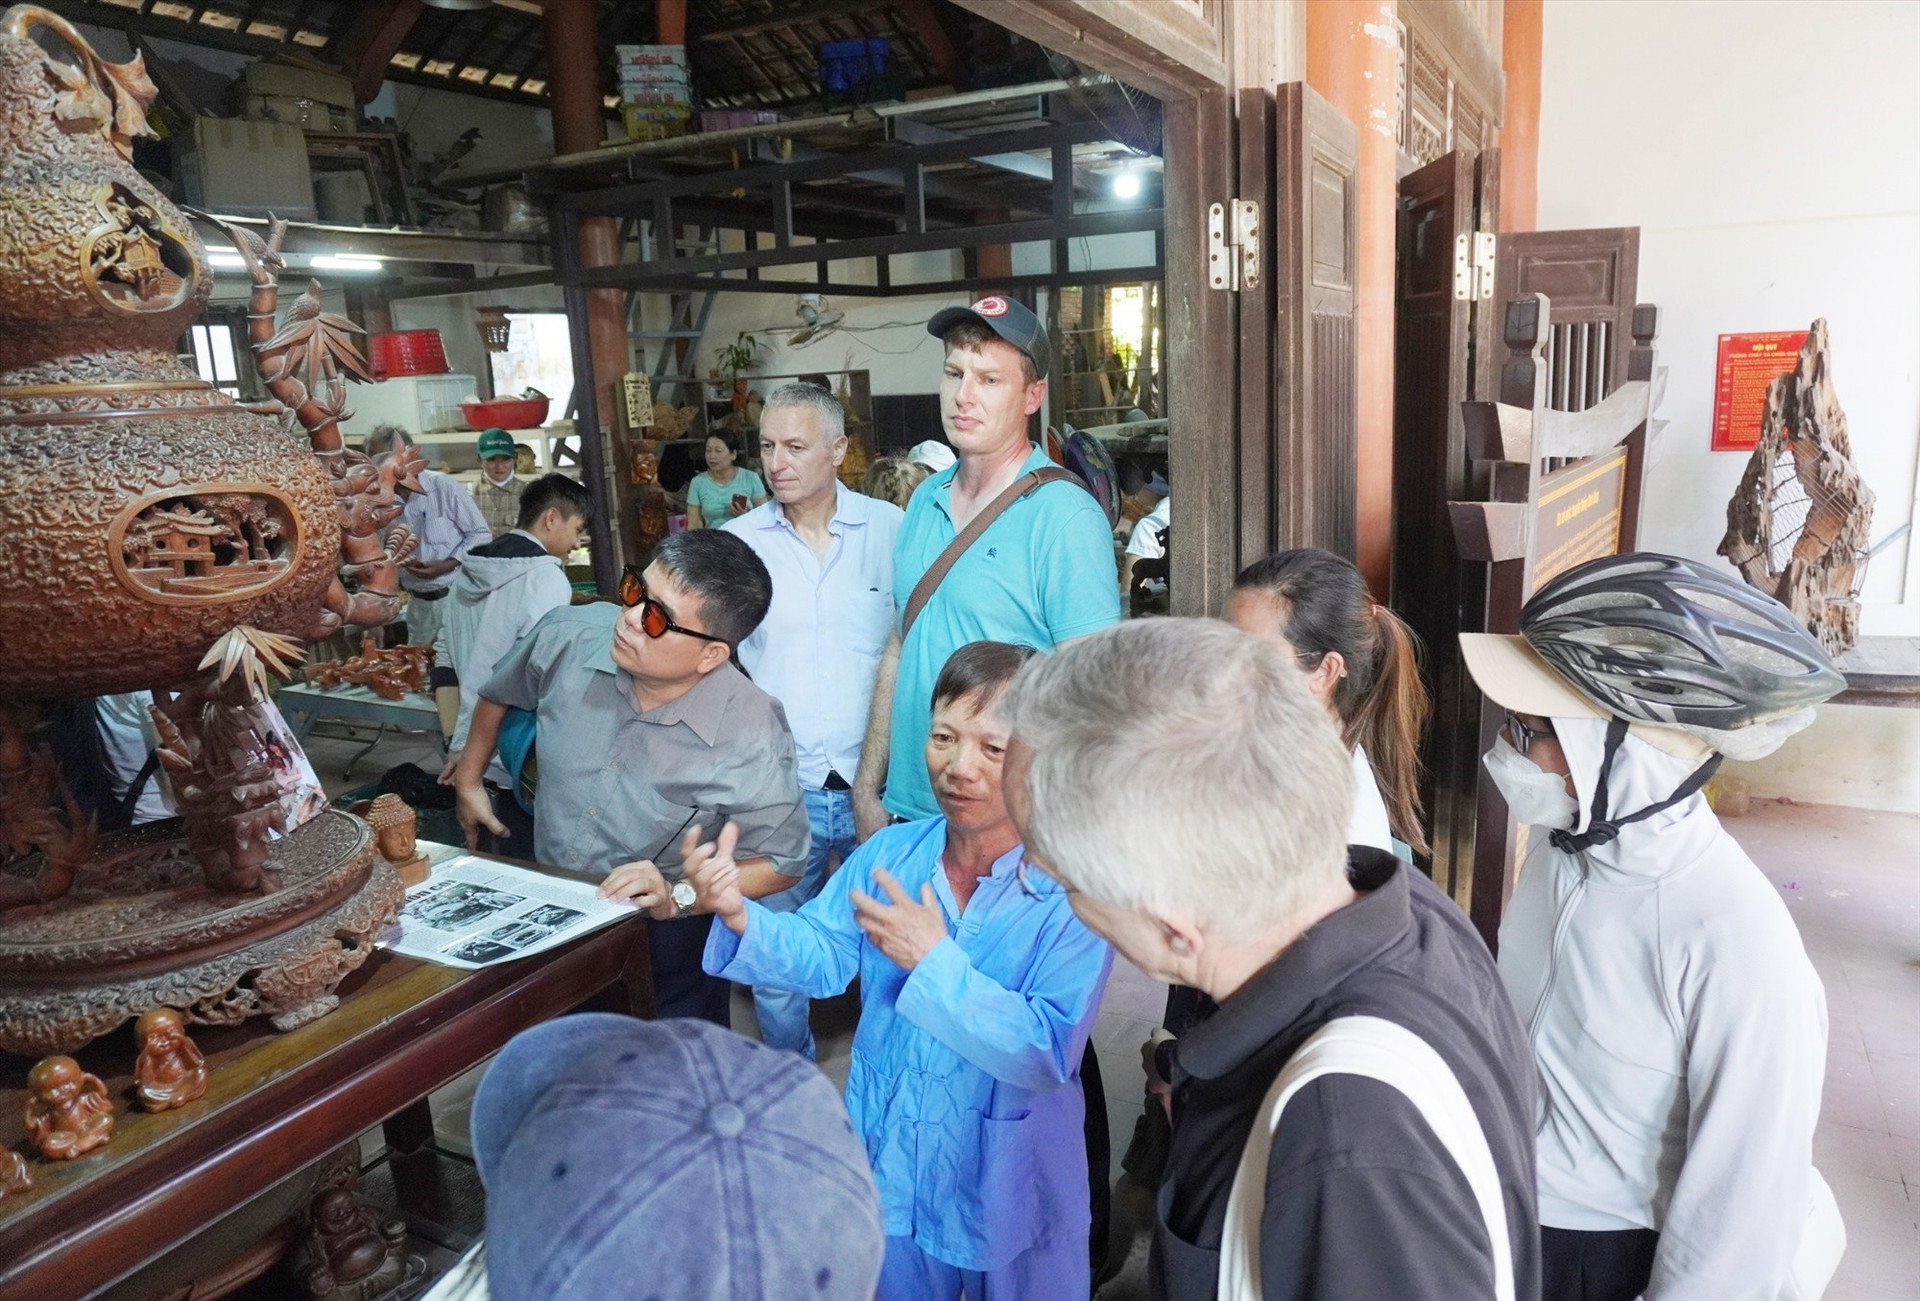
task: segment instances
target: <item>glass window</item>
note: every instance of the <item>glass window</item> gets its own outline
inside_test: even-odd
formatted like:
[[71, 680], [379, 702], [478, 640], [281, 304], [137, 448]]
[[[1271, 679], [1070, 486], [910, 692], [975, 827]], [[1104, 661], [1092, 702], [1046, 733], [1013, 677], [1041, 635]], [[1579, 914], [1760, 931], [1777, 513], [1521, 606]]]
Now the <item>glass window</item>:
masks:
[[571, 339], [565, 314], [556, 312], [508, 313], [510, 328], [506, 351], [488, 353], [495, 396], [502, 398], [515, 396], [531, 386], [551, 398], [548, 423], [565, 418], [573, 389], [573, 363]]

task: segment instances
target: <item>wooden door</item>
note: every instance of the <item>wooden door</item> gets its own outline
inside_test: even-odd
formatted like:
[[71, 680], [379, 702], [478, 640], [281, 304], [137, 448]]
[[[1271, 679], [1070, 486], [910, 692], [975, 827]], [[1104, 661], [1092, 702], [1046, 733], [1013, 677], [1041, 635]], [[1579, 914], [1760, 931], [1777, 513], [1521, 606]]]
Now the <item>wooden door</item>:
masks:
[[1498, 241], [1498, 270], [1494, 301], [1503, 304], [1539, 293], [1549, 298], [1551, 315], [1545, 352], [1546, 406], [1559, 411], [1585, 411], [1625, 381], [1633, 343], [1632, 320], [1637, 282], [1639, 228], [1628, 227], [1501, 234]]
[[1396, 260], [1393, 605], [1423, 642], [1434, 709], [1425, 746], [1423, 791], [1433, 853], [1427, 868], [1436, 882], [1459, 898], [1470, 873], [1475, 754], [1472, 750], [1479, 710], [1458, 656], [1456, 633], [1479, 623], [1468, 607], [1466, 573], [1453, 543], [1447, 504], [1467, 491], [1470, 468], [1460, 404], [1474, 396], [1473, 333], [1479, 296], [1473, 266], [1476, 211], [1475, 161], [1457, 150], [1411, 173], [1400, 181]]
[[1358, 129], [1302, 82], [1281, 86], [1275, 100], [1273, 233], [1276, 251], [1274, 529], [1279, 547], [1318, 546], [1354, 560], [1357, 549], [1357, 491], [1356, 210]]

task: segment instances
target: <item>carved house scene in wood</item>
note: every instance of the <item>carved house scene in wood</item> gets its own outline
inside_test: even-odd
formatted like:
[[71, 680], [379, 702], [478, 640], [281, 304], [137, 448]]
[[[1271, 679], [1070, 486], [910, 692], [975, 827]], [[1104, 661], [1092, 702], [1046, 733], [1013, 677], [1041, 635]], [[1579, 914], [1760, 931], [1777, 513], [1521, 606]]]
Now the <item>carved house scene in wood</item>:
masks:
[[198, 497], [187, 496], [156, 503], [141, 511], [125, 529], [122, 552], [129, 577], [137, 586], [168, 597], [221, 596], [245, 592], [269, 584], [289, 569], [289, 516], [281, 502], [270, 496], [228, 493]]

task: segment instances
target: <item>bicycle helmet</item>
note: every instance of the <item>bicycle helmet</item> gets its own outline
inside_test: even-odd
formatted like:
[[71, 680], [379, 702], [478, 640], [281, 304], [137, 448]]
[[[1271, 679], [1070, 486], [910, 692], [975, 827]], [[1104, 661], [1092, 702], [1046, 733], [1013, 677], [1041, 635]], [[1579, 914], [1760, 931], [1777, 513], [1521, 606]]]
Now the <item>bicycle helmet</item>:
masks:
[[1561, 574], [1532, 597], [1521, 612], [1520, 631], [1527, 643], [1554, 669], [1600, 708], [1619, 718], [1661, 726], [1731, 731], [1801, 712], [1841, 691], [1847, 683], [1810, 633], [1783, 604], [1738, 579], [1684, 558], [1642, 552], [1600, 558]]

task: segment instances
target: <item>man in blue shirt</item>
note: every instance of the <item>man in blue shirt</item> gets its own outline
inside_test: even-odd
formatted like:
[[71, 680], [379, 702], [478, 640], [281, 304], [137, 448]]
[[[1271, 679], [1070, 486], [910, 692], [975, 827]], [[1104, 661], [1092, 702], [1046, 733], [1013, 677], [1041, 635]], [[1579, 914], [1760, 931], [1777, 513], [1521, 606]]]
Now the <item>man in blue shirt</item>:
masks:
[[879, 1296], [885, 1301], [940, 1301], [1086, 1297], [1089, 1291], [1089, 1209], [1081, 1094], [1075, 1076], [1111, 962], [1110, 950], [1075, 918], [1066, 892], [1024, 868], [1024, 855], [1003, 797], [1001, 775], [1007, 737], [997, 704], [1030, 649], [980, 641], [958, 650], [940, 675], [925, 759], [941, 817], [882, 830], [856, 851], [819, 896], [795, 913], [781, 915], [742, 899], [734, 828], [686, 854], [688, 880], [719, 923], [710, 932], [704, 966], [716, 976], [832, 996], [860, 977], [862, 1015], [852, 1048], [846, 1102], [876, 1175], [888, 1239]]
[[[820, 892], [832, 862], [844, 861], [856, 845], [849, 781], [858, 768], [876, 673], [894, 621], [892, 554], [903, 513], [895, 505], [848, 490], [835, 476], [847, 450], [843, 410], [831, 394], [812, 384], [792, 383], [775, 390], [764, 405], [760, 436], [761, 459], [774, 499], [721, 526], [744, 541], [762, 559], [772, 579], [772, 603], [764, 620], [739, 646], [740, 661], [757, 685], [782, 704], [795, 740], [800, 785], [811, 827], [809, 858], [800, 884], [761, 901], [773, 911], [794, 911]], [[784, 988], [760, 988], [754, 994], [762, 1038], [770, 1045], [814, 1057], [807, 996]]]
[[[448, 595], [450, 579], [469, 550], [492, 541], [493, 533], [472, 494], [453, 477], [438, 471], [422, 470], [417, 475], [421, 490], [407, 499], [404, 514], [394, 527], [406, 526], [418, 543], [412, 557], [401, 566], [400, 583], [409, 595], [405, 618], [409, 644], [432, 645], [445, 614], [439, 603]], [[372, 459], [398, 445], [414, 446], [415, 437], [401, 426], [385, 424], [377, 426], [365, 438], [365, 453]], [[449, 677], [436, 678], [433, 686], [453, 685]]]
[[[996, 640], [1045, 650], [1119, 621], [1118, 577], [1110, 525], [1094, 497], [1073, 483], [1049, 483], [1012, 504], [972, 545], [937, 588], [911, 628], [890, 641], [876, 680], [867, 738], [853, 795], [857, 827], [864, 838], [893, 816], [918, 820], [936, 815], [937, 805], [918, 756], [928, 735], [932, 686], [944, 663], [959, 646], [977, 640]], [[957, 464], [925, 481], [911, 499], [894, 554], [894, 600], [903, 612], [916, 585], [955, 536], [1018, 477], [1052, 463], [1026, 436], [1027, 422], [1044, 401], [1051, 345], [1033, 312], [1010, 298], [991, 296], [934, 314], [927, 329], [947, 345], [940, 393], [943, 425], [958, 455]]]

